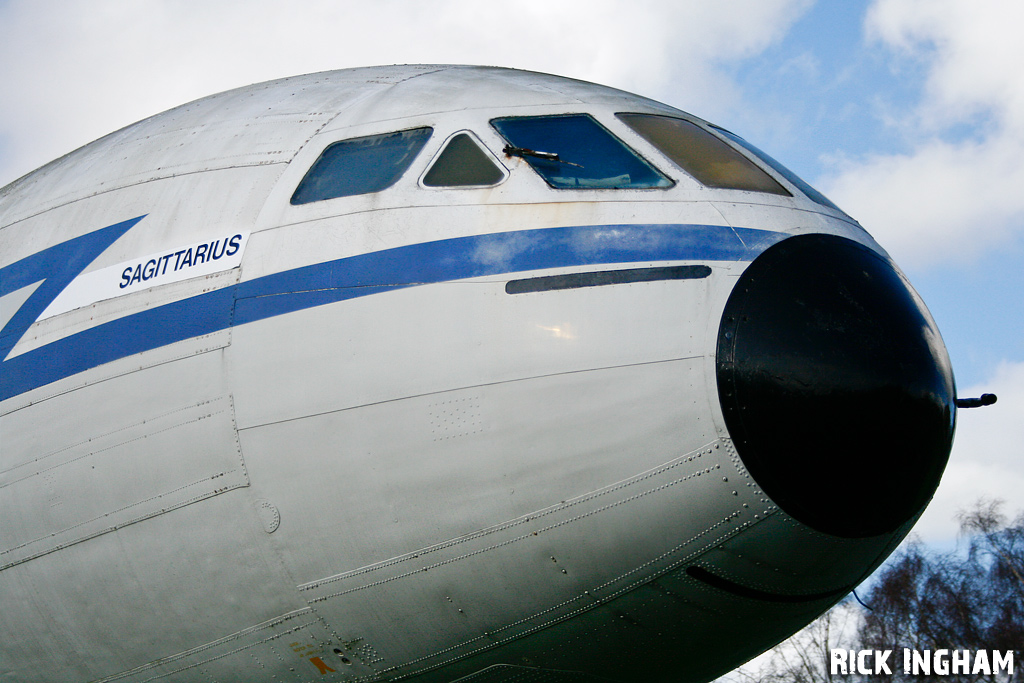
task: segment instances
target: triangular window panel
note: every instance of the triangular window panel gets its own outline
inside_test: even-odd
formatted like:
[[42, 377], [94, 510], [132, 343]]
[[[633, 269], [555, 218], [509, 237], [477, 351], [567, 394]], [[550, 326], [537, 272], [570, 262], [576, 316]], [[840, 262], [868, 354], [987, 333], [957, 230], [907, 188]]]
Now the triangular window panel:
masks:
[[449, 141], [423, 179], [424, 186], [433, 187], [457, 187], [490, 186], [502, 181], [505, 175], [488, 154], [474, 140], [468, 133], [459, 133]]

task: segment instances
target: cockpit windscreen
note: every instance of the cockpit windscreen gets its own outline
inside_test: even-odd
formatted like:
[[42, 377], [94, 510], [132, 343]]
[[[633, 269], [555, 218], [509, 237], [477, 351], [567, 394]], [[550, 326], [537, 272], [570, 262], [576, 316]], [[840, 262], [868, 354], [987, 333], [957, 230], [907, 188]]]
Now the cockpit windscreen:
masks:
[[661, 115], [621, 113], [617, 117], [706, 187], [743, 190], [791, 196], [785, 188], [767, 173], [725, 142], [697, 125], [683, 119]]
[[588, 114], [570, 114], [566, 115], [509, 117], [495, 119], [490, 122], [509, 143], [503, 150], [506, 155], [522, 157], [551, 187], [559, 189], [642, 189], [671, 187], [673, 182], [632, 150]]

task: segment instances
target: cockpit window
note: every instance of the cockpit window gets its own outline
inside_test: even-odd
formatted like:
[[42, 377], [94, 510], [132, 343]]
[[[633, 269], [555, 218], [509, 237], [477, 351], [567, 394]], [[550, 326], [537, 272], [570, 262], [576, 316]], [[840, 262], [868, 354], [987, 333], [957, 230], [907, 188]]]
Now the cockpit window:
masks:
[[322, 153], [299, 184], [291, 199], [291, 204], [296, 205], [318, 201], [381, 191], [393, 185], [409, 167], [432, 133], [432, 128], [424, 127], [396, 132], [344, 140], [329, 145]]
[[423, 184], [429, 187], [455, 187], [490, 186], [501, 182], [506, 175], [491, 158], [468, 133], [459, 133], [450, 139], [423, 178]]
[[617, 117], [702, 184], [708, 187], [744, 190], [792, 196], [787, 190], [768, 174], [726, 143], [700, 127], [683, 119], [660, 115], [620, 113]]
[[503, 150], [506, 155], [522, 157], [551, 187], [559, 189], [634, 189], [671, 187], [674, 183], [623, 143], [588, 114], [571, 114], [569, 115], [508, 117], [491, 120], [492, 124], [509, 143]]
[[824, 206], [840, 211], [840, 209], [823, 195], [779, 162], [742, 138], [727, 130], [714, 125], [713, 127], [727, 137], [743, 147], [753, 154], [795, 186], [811, 200]]

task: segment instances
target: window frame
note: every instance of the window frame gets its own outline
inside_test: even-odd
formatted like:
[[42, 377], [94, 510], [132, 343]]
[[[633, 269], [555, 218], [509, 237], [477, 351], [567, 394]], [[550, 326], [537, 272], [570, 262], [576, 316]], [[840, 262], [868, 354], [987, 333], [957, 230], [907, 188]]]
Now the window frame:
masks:
[[822, 193], [786, 166], [741, 136], [723, 127], [709, 123], [708, 128], [722, 139], [734, 145], [737, 149], [751, 157], [791, 185], [803, 196], [816, 204], [836, 211], [845, 215], [843, 211]]
[[[714, 126], [703, 121], [676, 113], [633, 111], [621, 111], [615, 113], [616, 119], [634, 135], [648, 145], [667, 161], [670, 167], [682, 174], [702, 188], [707, 190], [748, 192], [767, 197], [776, 197], [787, 200], [792, 199], [795, 195], [787, 179], [743, 147], [731, 141], [727, 136], [719, 135]], [[676, 160], [655, 143], [630, 125], [625, 117], [631, 116], [657, 117], [667, 119], [674, 119], [693, 126], [721, 144], [778, 186], [779, 192], [763, 189], [716, 184], [708, 184]]]
[[[493, 152], [489, 146], [485, 144], [475, 132], [467, 128], [463, 128], [453, 132], [445, 138], [427, 162], [418, 179], [418, 184], [421, 188], [432, 191], [488, 189], [498, 187], [507, 181], [510, 176], [510, 169]], [[483, 185], [449, 185], [445, 186], [427, 185], [424, 181], [426, 177], [454, 139], [463, 134], [468, 135], [481, 151], [491, 160], [502, 175], [501, 179], [495, 183]]]
[[[561, 186], [554, 184], [525, 157], [520, 157], [520, 161], [530, 168], [532, 175], [541, 181], [549, 188], [561, 192], [582, 191], [588, 193], [600, 191], [640, 191], [644, 192], [661, 191], [670, 191], [678, 185], [678, 179], [664, 170], [662, 166], [654, 163], [650, 157], [625, 139], [602, 121], [600, 116], [591, 111], [583, 111], [575, 108], [571, 110], [551, 113], [549, 107], [540, 112], [507, 114], [489, 117], [489, 122], [493, 131], [505, 146], [514, 144], [502, 132], [494, 122], [509, 119], [529, 119], [583, 117], [590, 119], [597, 127], [630, 154], [667, 182], [665, 185], [644, 187], [607, 187]], [[506, 158], [512, 158], [507, 153]]]
[[[378, 194], [395, 186], [402, 180], [418, 160], [434, 134], [436, 128], [432, 125], [420, 125], [394, 130], [390, 130], [334, 140], [324, 146], [314, 160], [305, 171], [296, 185], [289, 198], [289, 205], [293, 207], [310, 205], [332, 200]], [[426, 131], [426, 135], [419, 142], [413, 153], [403, 168], [391, 178], [388, 183], [375, 189], [351, 193], [339, 194], [301, 201], [295, 201], [304, 184], [331, 149], [341, 144], [373, 138], [381, 138], [416, 131]]]

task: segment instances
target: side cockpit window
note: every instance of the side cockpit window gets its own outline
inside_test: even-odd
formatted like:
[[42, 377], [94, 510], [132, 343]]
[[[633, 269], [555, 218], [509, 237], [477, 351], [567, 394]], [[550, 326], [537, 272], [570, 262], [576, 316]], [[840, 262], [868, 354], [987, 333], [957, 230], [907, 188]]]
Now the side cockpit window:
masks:
[[296, 205], [336, 198], [363, 194], [381, 191], [393, 185], [410, 166], [432, 133], [432, 128], [424, 127], [378, 135], [374, 135], [335, 142], [326, 148], [300, 182], [291, 199], [291, 204]]
[[642, 189], [671, 187], [673, 182], [622, 142], [587, 113], [563, 115], [506, 117], [494, 119], [490, 122], [508, 143], [503, 150], [507, 156], [519, 156], [552, 187], [558, 189]]
[[795, 186], [811, 200], [824, 206], [840, 211], [838, 207], [819, 192], [779, 162], [742, 138], [729, 131], [717, 126], [711, 126], [718, 131], [747, 150], [760, 159], [768, 166]]
[[423, 184], [428, 187], [483, 187], [496, 185], [506, 177], [506, 172], [498, 166], [491, 156], [483, 149], [469, 133], [462, 132], [453, 136], [447, 143], [423, 178]]
[[660, 115], [621, 113], [617, 117], [686, 172], [707, 187], [744, 190], [791, 196], [789, 192], [773, 178], [725, 142], [697, 125], [683, 119]]

